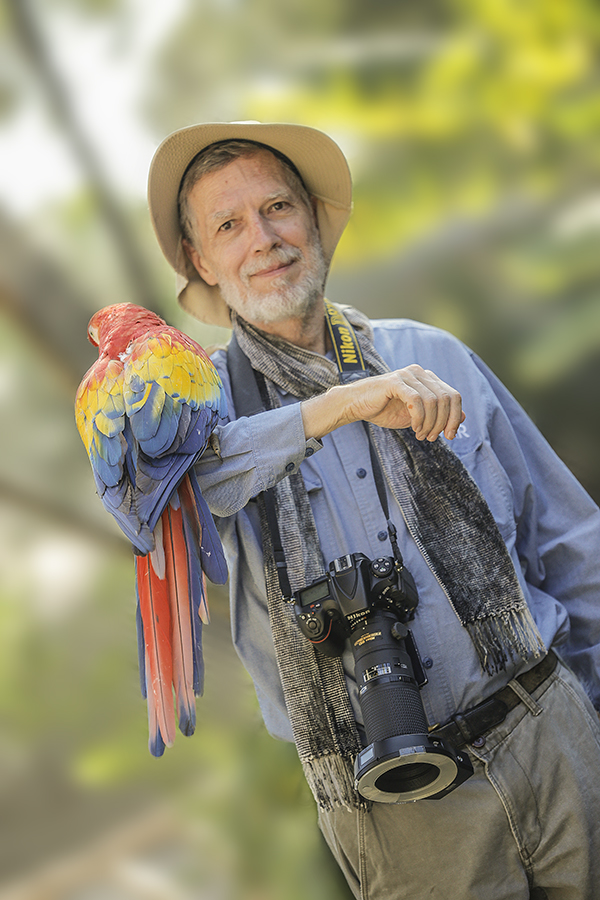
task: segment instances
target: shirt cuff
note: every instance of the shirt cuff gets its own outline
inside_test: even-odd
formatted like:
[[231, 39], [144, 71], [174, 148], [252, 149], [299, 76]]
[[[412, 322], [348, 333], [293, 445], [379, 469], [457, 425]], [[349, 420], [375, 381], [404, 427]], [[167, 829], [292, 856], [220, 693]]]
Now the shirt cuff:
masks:
[[315, 438], [310, 438], [306, 441], [305, 458], [311, 457], [312, 455], [323, 447], [323, 443], [322, 440]]
[[262, 489], [267, 489], [273, 486], [283, 477], [296, 473], [304, 459], [310, 457], [324, 446], [320, 440], [313, 438], [306, 439], [301, 411], [300, 402], [251, 417], [248, 422], [251, 437], [252, 453], [256, 467], [260, 475]]

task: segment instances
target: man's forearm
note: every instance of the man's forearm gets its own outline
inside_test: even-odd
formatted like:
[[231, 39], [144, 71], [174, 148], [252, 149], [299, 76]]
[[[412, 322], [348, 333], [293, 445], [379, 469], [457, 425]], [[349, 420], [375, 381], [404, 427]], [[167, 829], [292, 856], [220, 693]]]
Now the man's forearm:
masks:
[[460, 395], [452, 388], [443, 382], [432, 372], [412, 364], [407, 368], [332, 388], [326, 393], [302, 402], [302, 415], [306, 438], [320, 438], [344, 424], [362, 420], [388, 428], [412, 428], [419, 439], [433, 441], [443, 432], [448, 439], [454, 438], [460, 424], [464, 418]]

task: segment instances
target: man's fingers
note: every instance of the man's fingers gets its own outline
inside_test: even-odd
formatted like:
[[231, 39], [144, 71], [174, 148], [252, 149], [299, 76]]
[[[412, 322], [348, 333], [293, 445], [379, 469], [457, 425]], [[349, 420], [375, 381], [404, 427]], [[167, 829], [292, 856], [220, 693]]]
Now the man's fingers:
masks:
[[444, 382], [430, 370], [425, 370], [415, 364], [397, 373], [416, 394], [412, 397], [406, 396], [406, 405], [410, 415], [412, 427], [418, 439], [433, 441], [443, 432], [448, 439], [453, 439], [464, 417], [460, 394]]
[[451, 408], [451, 412], [446, 426], [444, 430], [445, 437], [449, 440], [453, 440], [455, 438], [461, 423], [465, 420], [466, 416], [462, 408], [462, 399], [459, 394], [457, 397], [452, 397]]

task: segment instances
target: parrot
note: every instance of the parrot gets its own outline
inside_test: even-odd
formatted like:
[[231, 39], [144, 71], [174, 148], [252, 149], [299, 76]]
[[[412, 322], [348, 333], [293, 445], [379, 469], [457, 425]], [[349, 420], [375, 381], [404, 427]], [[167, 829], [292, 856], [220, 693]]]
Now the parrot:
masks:
[[219, 585], [227, 580], [227, 564], [215, 523], [201, 492], [193, 466], [210, 442], [218, 450], [212, 431], [226, 416], [226, 399], [218, 373], [202, 346], [146, 308], [129, 303], [117, 303], [96, 311], [88, 324], [88, 337], [100, 355], [81, 380], [75, 399], [75, 421], [90, 461], [98, 495], [133, 546], [137, 604], [136, 617], [141, 691], [147, 702], [150, 753], [158, 758], [175, 742], [175, 705], [180, 731], [189, 737], [196, 727], [195, 697], [203, 691], [202, 625], [209, 622], [205, 577]]

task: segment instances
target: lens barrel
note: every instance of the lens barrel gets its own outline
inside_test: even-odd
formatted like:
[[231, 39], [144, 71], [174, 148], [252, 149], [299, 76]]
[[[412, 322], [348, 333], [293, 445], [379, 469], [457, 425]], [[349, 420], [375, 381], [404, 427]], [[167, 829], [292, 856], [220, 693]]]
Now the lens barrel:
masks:
[[395, 803], [443, 796], [472, 774], [472, 767], [467, 755], [459, 753], [440, 740], [428, 737], [428, 726], [412, 662], [402, 635], [407, 633], [403, 626], [398, 627], [398, 618], [392, 611], [375, 610], [364, 623], [354, 629], [351, 638], [360, 703], [368, 746], [358, 754], [355, 764], [356, 789], [366, 798], [380, 802]]
[[427, 722], [411, 659], [406, 649], [404, 640], [399, 640], [391, 634], [398, 621], [394, 613], [376, 609], [370, 616], [367, 622], [353, 631], [351, 638], [355, 662], [355, 670], [365, 730], [370, 742], [384, 740], [395, 735], [427, 732]]

